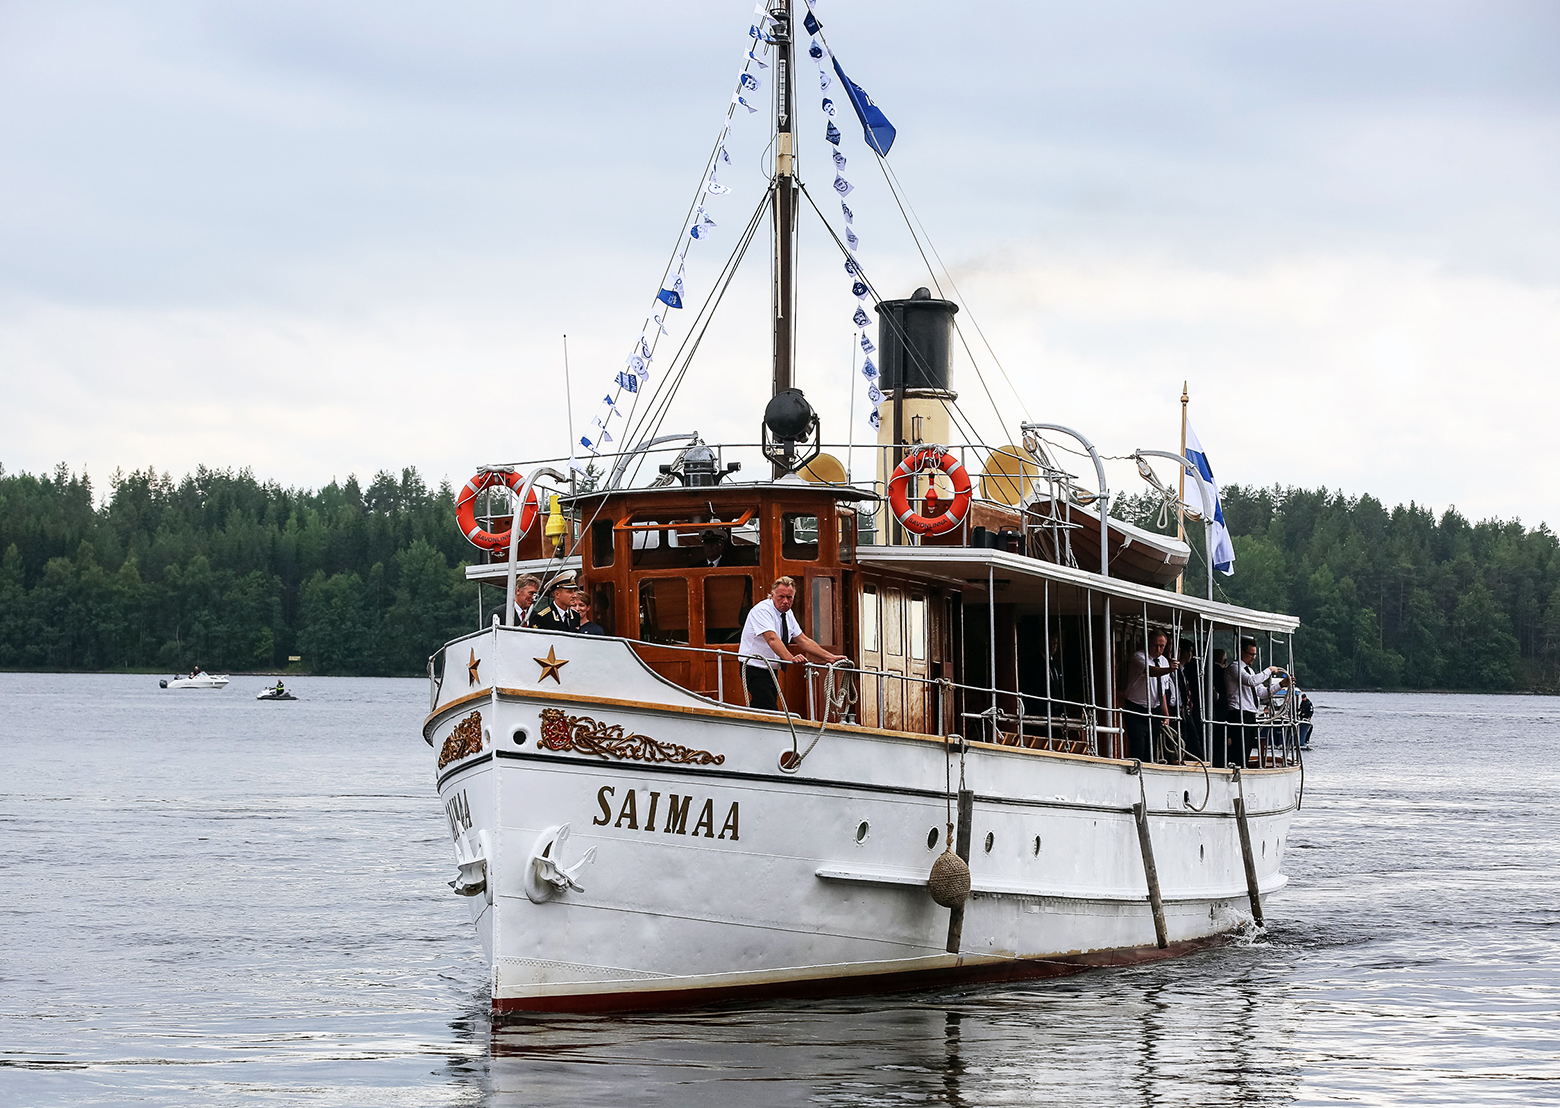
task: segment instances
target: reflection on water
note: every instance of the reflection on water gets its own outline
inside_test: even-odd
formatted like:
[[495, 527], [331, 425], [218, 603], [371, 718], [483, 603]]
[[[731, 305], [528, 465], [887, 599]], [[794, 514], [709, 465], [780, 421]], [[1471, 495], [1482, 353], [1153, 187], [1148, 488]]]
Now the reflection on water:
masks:
[[1290, 834], [1289, 887], [1272, 905], [1268, 932], [1175, 961], [1010, 986], [839, 1002], [774, 1003], [657, 1015], [528, 1018], [492, 1026], [481, 956], [464, 907], [448, 891], [451, 846], [416, 729], [427, 702], [422, 681], [300, 680], [300, 703], [258, 706], [241, 686], [213, 694], [167, 694], [148, 678], [0, 675], [0, 1105], [581, 1105], [975, 1105], [1560, 1104], [1560, 701], [1542, 698], [1321, 694], [1304, 808]]
[[[1021, 986], [828, 1003], [804, 1002], [721, 1008], [672, 1016], [550, 1017], [507, 1022], [491, 1030], [491, 1059], [481, 1083], [485, 1104], [654, 1103], [867, 1106], [913, 1103], [964, 1105], [1059, 1103], [1074, 1105], [1258, 1105], [1294, 1103], [1302, 1070], [1292, 1054], [1296, 1020], [1281, 947], [1265, 943], [1215, 950], [1166, 966], [1098, 972]], [[474, 1037], [488, 1032], [477, 1020], [462, 1020]]]

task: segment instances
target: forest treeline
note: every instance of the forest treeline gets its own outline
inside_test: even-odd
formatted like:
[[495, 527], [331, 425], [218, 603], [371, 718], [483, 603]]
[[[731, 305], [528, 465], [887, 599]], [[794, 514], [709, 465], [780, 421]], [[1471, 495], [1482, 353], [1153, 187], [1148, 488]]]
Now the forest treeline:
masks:
[[461, 566], [473, 551], [455, 525], [454, 493], [447, 483], [430, 490], [415, 469], [378, 474], [365, 490], [354, 476], [311, 492], [259, 481], [248, 471], [200, 470], [178, 482], [150, 470], [116, 474], [100, 507], [88, 480], [59, 466], [52, 475], [0, 474], [0, 666], [57, 670], [128, 668], [255, 670], [285, 668], [292, 655], [310, 672], [370, 675], [420, 674], [432, 649], [475, 626], [476, 586], [466, 581]]
[[[446, 482], [430, 489], [414, 468], [377, 475], [365, 489], [355, 477], [310, 491], [259, 481], [248, 471], [199, 470], [177, 482], [150, 470], [115, 474], [104, 497], [63, 465], [50, 475], [0, 474], [0, 667], [63, 670], [126, 668], [257, 670], [285, 668], [293, 655], [311, 672], [376, 675], [419, 674], [431, 649], [476, 625], [476, 590], [462, 572], [474, 552], [455, 527], [454, 492]], [[1236, 575], [1216, 578], [1216, 597], [1254, 608], [1291, 611], [1303, 621], [1296, 642], [1300, 677], [1310, 687], [1560, 690], [1560, 545], [1549, 529], [1502, 521], [1471, 523], [1451, 508], [1438, 515], [1416, 504], [1387, 509], [1378, 500], [1321, 490], [1232, 487], [1224, 490], [1224, 507], [1236, 549]], [[1122, 514], [1157, 529], [1159, 501], [1142, 496], [1121, 501]], [[1201, 574], [1193, 572], [1188, 591], [1200, 592]]]

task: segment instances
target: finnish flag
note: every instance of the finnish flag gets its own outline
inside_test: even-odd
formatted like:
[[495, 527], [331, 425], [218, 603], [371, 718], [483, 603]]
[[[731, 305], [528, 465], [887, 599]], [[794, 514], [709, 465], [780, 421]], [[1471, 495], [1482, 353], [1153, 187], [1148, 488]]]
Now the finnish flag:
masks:
[[1220, 491], [1207, 457], [1189, 422], [1186, 426], [1187, 443], [1185, 456], [1198, 470], [1211, 489], [1215, 504], [1214, 516], [1210, 529], [1211, 547], [1210, 558], [1214, 569], [1227, 576], [1233, 576], [1234, 551], [1231, 538], [1225, 522]]

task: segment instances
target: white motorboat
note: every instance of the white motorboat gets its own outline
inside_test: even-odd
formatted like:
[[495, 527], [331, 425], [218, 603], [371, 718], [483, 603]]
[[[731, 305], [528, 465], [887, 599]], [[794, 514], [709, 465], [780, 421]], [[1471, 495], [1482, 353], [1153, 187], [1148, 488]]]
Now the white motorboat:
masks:
[[[794, 380], [794, 237], [799, 195], [793, 0], [773, 0], [757, 26], [738, 95], [774, 79], [773, 174], [761, 206], [722, 273], [733, 271], [767, 207], [774, 231], [773, 389], [757, 445], [709, 446], [693, 435], [660, 435], [656, 414], [690, 364], [680, 351], [660, 373], [669, 390], [627, 423], [612, 398], [645, 387], [666, 307], [640, 337], [597, 426], [633, 448], [608, 454], [604, 433], [585, 439], [601, 478], [582, 485], [559, 459], [481, 468], [456, 502], [462, 532], [487, 553], [467, 577], [499, 588], [498, 614], [429, 658], [430, 710], [422, 729], [454, 847], [453, 891], [465, 900], [490, 967], [494, 1011], [628, 1010], [780, 995], [842, 994], [1044, 976], [1184, 954], [1262, 920], [1267, 900], [1287, 883], [1281, 867], [1303, 780], [1287, 717], [1264, 717], [1279, 743], [1262, 745], [1250, 767], [1238, 729], [1195, 714], [1171, 734], [1121, 701], [1125, 659], [1156, 631], [1192, 644], [1185, 696], [1211, 702], [1211, 658], [1255, 637], [1271, 659], [1290, 656], [1294, 617], [1239, 608], [1167, 588], [1188, 558], [1186, 544], [1113, 522], [1101, 456], [1086, 438], [1055, 423], [1023, 422], [998, 445], [952, 440], [955, 305], [921, 289], [905, 300], [878, 297], [849, 230], [833, 231], [858, 296], [857, 327], [875, 306], [881, 375], [869, 359], [876, 444], [828, 444]], [[780, 577], [793, 581], [801, 629], [840, 664], [791, 664], [777, 675], [778, 710], [750, 704], [738, 642], [747, 615]], [[512, 597], [519, 574], [553, 575], [580, 572], [603, 636], [516, 626]], [[818, 61], [830, 144], [840, 142], [828, 90], [856, 112], [877, 155], [888, 153], [876, 109], [833, 58], [809, 7], [807, 54]], [[681, 250], [705, 237], [704, 211], [734, 123], [728, 116], [658, 303], [681, 306]], [[1093, 463], [1097, 484], [1086, 488], [1058, 462], [1058, 436]], [[825, 449], [877, 459], [860, 480]], [[1210, 487], [1194, 478], [1207, 521]], [[721, 558], [700, 556], [708, 533]]]
[[225, 688], [228, 684], [230, 679], [228, 675], [210, 675], [201, 670], [189, 675], [159, 681], [159, 687], [167, 689], [218, 689]]

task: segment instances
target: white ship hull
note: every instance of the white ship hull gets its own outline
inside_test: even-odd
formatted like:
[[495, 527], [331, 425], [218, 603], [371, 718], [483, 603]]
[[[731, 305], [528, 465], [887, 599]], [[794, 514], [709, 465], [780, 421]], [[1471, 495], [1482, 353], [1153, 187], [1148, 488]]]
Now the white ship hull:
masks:
[[[950, 781], [958, 789], [958, 753], [937, 737], [831, 725], [794, 775], [777, 768], [794, 741], [784, 718], [727, 706], [679, 688], [649, 671], [623, 640], [495, 627], [449, 644], [424, 734], [444, 763], [436, 775], [461, 869], [454, 885], [464, 895], [491, 966], [494, 1010], [577, 1011], [670, 1006], [734, 997], [858, 992], [1038, 976], [1181, 953], [1239, 928], [1252, 915], [1234, 805], [1243, 788], [1260, 896], [1284, 886], [1280, 867], [1302, 780], [1294, 767], [1231, 773], [1152, 765], [1135, 774], [1124, 762], [972, 742], [964, 761], [967, 785], [975, 794], [970, 855], [972, 886], [957, 954], [947, 953], [950, 911], [933, 903], [925, 884], [933, 860], [945, 847]], [[1144, 800], [1163, 907], [1166, 945], [1159, 946], [1133, 805]], [[818, 725], [797, 723], [803, 750]]]

